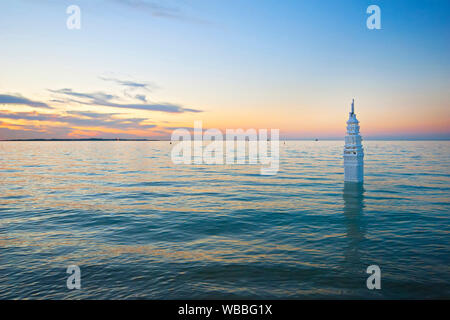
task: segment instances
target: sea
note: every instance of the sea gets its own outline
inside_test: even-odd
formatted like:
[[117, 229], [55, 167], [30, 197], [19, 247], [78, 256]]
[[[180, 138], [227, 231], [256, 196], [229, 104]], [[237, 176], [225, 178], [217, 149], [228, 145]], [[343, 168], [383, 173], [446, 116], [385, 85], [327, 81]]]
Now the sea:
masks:
[[[280, 160], [278, 174], [260, 175], [261, 165], [174, 164], [171, 159], [172, 145], [167, 141], [0, 141], [0, 299], [450, 299], [450, 141], [364, 141], [365, 159], [365, 184], [343, 183], [343, 141], [280, 141]], [[79, 267], [80, 290], [69, 286], [68, 266]], [[379, 288], [368, 288], [371, 266], [379, 267]]]

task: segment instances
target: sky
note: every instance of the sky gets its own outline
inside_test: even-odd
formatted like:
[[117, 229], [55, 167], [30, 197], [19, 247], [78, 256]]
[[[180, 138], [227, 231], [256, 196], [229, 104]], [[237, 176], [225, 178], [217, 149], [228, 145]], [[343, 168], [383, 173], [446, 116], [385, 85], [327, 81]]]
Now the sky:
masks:
[[[135, 138], [168, 139], [175, 128], [192, 128], [195, 120], [202, 120], [204, 128], [233, 129], [280, 129], [281, 139], [340, 139], [344, 136], [351, 100], [355, 99], [355, 109], [364, 139], [450, 139], [450, 0], [341, 0], [297, 0], [293, 1], [253, 0], [2, 0], [0, 6], [0, 139], [81, 138]], [[366, 25], [367, 6], [379, 5], [381, 12], [381, 29], [369, 30]], [[77, 5], [81, 11], [81, 29], [67, 29], [67, 7]]]

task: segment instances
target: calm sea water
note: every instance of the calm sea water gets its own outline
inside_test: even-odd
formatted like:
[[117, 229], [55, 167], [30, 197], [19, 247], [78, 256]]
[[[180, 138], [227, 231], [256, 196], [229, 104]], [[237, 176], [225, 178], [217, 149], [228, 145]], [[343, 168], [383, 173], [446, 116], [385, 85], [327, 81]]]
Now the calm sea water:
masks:
[[[365, 182], [363, 187], [343, 184], [343, 141], [291, 141], [280, 145], [280, 172], [274, 176], [260, 176], [260, 165], [174, 165], [169, 158], [171, 147], [168, 142], [0, 142], [0, 299], [6, 299], [87, 299], [263, 298], [450, 298], [450, 142], [387, 142], [365, 141]], [[81, 268], [81, 290], [68, 290], [66, 268], [73, 263]], [[381, 290], [368, 290], [366, 268], [374, 263], [381, 268]]]

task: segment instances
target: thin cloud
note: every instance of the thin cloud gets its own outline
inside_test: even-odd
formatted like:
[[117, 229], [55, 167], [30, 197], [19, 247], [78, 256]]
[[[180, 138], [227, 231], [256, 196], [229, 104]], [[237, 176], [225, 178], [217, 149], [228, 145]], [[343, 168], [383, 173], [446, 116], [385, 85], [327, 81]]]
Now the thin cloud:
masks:
[[0, 118], [3, 119], [22, 120], [35, 121], [41, 121], [63, 123], [74, 126], [89, 127], [100, 127], [118, 129], [150, 129], [157, 126], [153, 124], [145, 124], [146, 118], [118, 118], [114, 117], [114, 114], [106, 114], [87, 112], [81, 112], [73, 111], [67, 112], [67, 115], [53, 114], [46, 114], [35, 112], [11, 112], [4, 110], [0, 110]]
[[75, 111], [67, 111], [66, 113], [73, 115], [79, 116], [92, 118], [103, 119], [109, 118], [113, 116], [118, 115], [117, 113], [97, 113], [93, 112]]
[[102, 80], [116, 83], [117, 84], [125, 87], [138, 89], [136, 88], [144, 89], [150, 91], [156, 88], [156, 85], [152, 84], [153, 83], [141, 82], [127, 80], [123, 80], [115, 78], [99, 77]]
[[[188, 16], [182, 9], [182, 5], [186, 5], [186, 2], [178, 0], [179, 1], [170, 1], [172, 4], [171, 6], [165, 5], [169, 2], [168, 0], [163, 1], [161, 0], [157, 1], [141, 0], [113, 0], [118, 4], [149, 14], [154, 17], [168, 19], [177, 20], [190, 23], [199, 24], [211, 24], [210, 22], [205, 20]], [[164, 5], [160, 4], [164, 2]]]
[[186, 108], [180, 105], [169, 103], [158, 103], [128, 104], [115, 103], [110, 101], [111, 100], [117, 98], [117, 96], [107, 94], [102, 92], [88, 93], [77, 92], [66, 88], [67, 89], [52, 90], [48, 90], [52, 92], [63, 95], [81, 98], [85, 98], [91, 101], [85, 102], [84, 104], [105, 106], [109, 107], [141, 110], [152, 111], [156, 111], [170, 113], [179, 113], [190, 112], [195, 113], [203, 111], [191, 108]]
[[111, 103], [105, 102], [101, 103], [97, 102], [96, 104], [104, 106], [119, 108], [123, 108], [140, 110], [153, 111], [157, 111], [169, 113], [179, 113], [190, 112], [194, 113], [203, 112], [200, 110], [187, 108], [177, 105], [168, 103], [154, 104], [125, 104]]
[[0, 105], [5, 105], [9, 104], [18, 105], [25, 105], [38, 108], [53, 109], [52, 107], [45, 103], [31, 100], [20, 96], [6, 95], [0, 95]]
[[145, 103], [147, 102], [147, 99], [145, 95], [136, 95], [135, 98]]
[[108, 94], [102, 92], [86, 93], [76, 92], [71, 89], [66, 88], [64, 89], [53, 90], [49, 89], [49, 91], [53, 93], [60, 94], [77, 97], [80, 98], [86, 98], [91, 100], [100, 101], [106, 101], [114, 99], [119, 97], [114, 95]]
[[14, 139], [45, 139], [58, 137], [59, 138], [64, 137], [69, 138], [72, 131], [72, 129], [65, 127], [53, 127], [44, 129], [40, 126], [26, 125], [14, 125], [14, 128], [6, 127], [2, 127], [6, 125], [10, 126], [9, 124], [1, 123], [0, 130], [0, 136], [2, 140], [5, 139], [11, 140]]
[[157, 17], [177, 19], [183, 19], [187, 18], [183, 16], [178, 8], [171, 7], [162, 5], [157, 2], [153, 1], [137, 0], [115, 0], [115, 2], [125, 6], [147, 12], [153, 16]]

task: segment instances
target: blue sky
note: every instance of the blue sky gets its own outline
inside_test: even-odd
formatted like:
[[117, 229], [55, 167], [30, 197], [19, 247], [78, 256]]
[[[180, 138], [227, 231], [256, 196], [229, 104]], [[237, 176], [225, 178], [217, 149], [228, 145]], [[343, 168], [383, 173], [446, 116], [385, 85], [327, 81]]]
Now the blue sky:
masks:
[[[356, 109], [365, 137], [373, 138], [450, 138], [450, 18], [450, 1], [443, 0], [415, 1], [392, 0], [388, 1], [264, 1], [175, 0], [169, 1], [119, 0], [57, 1], [14, 0], [0, 2], [0, 40], [3, 44], [0, 53], [0, 138], [27, 137], [166, 137], [171, 134], [167, 128], [192, 126], [194, 120], [203, 120], [205, 127], [226, 128], [279, 128], [284, 138], [337, 138], [344, 135], [346, 118], [351, 99], [356, 98]], [[66, 25], [66, 8], [73, 3], [81, 7], [81, 30], [67, 30]], [[376, 3], [381, 9], [381, 30], [369, 30], [366, 26], [366, 7]], [[35, 105], [11, 103], [13, 97], [34, 101]], [[83, 127], [77, 117], [87, 120], [95, 115], [97, 120]], [[36, 108], [36, 103], [44, 103], [53, 109]], [[46, 121], [36, 120], [35, 114], [44, 114]], [[131, 118], [129, 128], [123, 125]]]

